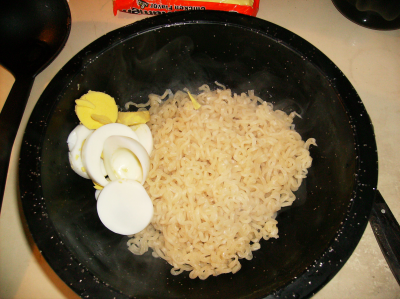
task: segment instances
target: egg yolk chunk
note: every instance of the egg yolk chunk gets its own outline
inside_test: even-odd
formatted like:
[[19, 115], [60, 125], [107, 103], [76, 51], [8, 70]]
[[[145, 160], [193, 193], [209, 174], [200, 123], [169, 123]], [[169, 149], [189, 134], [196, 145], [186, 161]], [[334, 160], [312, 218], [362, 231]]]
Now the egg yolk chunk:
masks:
[[187, 92], [189, 97], [192, 102], [193, 106], [195, 110], [199, 109], [201, 106], [200, 102], [199, 104], [198, 102], [191, 94], [188, 90]]
[[89, 129], [96, 129], [106, 124], [111, 123], [116, 123], [118, 116], [118, 108], [114, 99], [110, 96], [104, 93], [95, 91], [90, 91], [79, 99], [74, 102], [76, 103], [75, 110], [76, 114], [83, 125]]
[[100, 185], [93, 181], [92, 181], [94, 185], [94, 189], [98, 190], [102, 190], [104, 187]]
[[147, 123], [150, 119], [150, 115], [149, 111], [139, 111], [135, 112], [119, 112], [118, 115], [117, 123], [120, 123], [129, 126]]

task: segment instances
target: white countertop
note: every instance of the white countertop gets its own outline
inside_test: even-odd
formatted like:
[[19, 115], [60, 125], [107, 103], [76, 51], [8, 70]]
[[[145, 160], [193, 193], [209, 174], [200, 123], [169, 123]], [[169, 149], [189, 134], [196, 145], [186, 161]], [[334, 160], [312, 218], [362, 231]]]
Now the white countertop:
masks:
[[[390, 31], [376, 31], [361, 27], [344, 18], [336, 9], [331, 1], [283, 0], [261, 0], [258, 17], [267, 20], [283, 27], [304, 38], [325, 53], [344, 73], [358, 92], [372, 120], [375, 129], [379, 158], [379, 180], [378, 187], [396, 218], [400, 220], [400, 61], [400, 30]], [[35, 104], [48, 83], [64, 64], [89, 43], [110, 31], [144, 18], [143, 16], [120, 13], [115, 17], [112, 12], [112, 0], [69, 0], [72, 17], [72, 27], [70, 36], [63, 50], [53, 63], [36, 77], [27, 106], [13, 150], [0, 220], [0, 299], [23, 298], [57, 299], [66, 298], [74, 299], [79, 297], [62, 282], [45, 261], [29, 234], [24, 217], [20, 208], [18, 192], [18, 158], [23, 132]], [[393, 277], [379, 248], [369, 224], [367, 229], [354, 253], [342, 269], [314, 298], [400, 298], [400, 288]], [[6, 99], [14, 81], [10, 73], [0, 67], [0, 108]]]

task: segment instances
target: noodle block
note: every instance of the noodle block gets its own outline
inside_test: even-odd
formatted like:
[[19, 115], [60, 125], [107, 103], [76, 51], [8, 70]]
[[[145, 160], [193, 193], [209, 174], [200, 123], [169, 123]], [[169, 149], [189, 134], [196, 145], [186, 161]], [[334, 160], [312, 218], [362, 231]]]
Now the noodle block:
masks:
[[288, 114], [278, 110], [274, 111], [271, 103], [264, 102], [251, 91], [237, 95], [224, 87], [213, 91], [206, 85], [202, 85], [196, 102], [200, 102], [202, 109], [192, 109], [194, 97], [188, 92], [178, 91], [168, 97], [153, 95], [149, 96], [151, 118], [148, 123], [154, 139], [154, 149], [150, 158], [150, 170], [144, 186], [154, 204], [154, 214], [151, 223], [141, 232], [132, 236], [128, 243], [129, 250], [134, 254], [142, 254], [152, 248], [153, 256], [162, 258], [172, 266], [171, 274], [176, 275], [189, 270], [189, 277], [202, 279], [226, 273], [237, 273], [241, 267], [241, 259], [252, 260], [254, 250], [260, 250], [260, 239], [278, 238], [278, 223], [275, 219], [278, 211], [285, 206], [290, 206], [296, 198], [294, 192], [298, 189], [312, 164], [309, 147], [316, 144], [312, 137], [305, 142], [294, 129], [293, 120], [295, 113]]

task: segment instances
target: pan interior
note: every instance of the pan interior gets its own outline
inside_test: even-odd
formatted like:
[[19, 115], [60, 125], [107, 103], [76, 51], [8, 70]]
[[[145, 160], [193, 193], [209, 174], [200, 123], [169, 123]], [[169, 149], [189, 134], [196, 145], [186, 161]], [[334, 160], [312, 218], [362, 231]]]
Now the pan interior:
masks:
[[[90, 58], [61, 93], [48, 95], [59, 99], [53, 108], [43, 139], [40, 168], [42, 190], [48, 217], [74, 259], [78, 260], [86, 269], [100, 280], [128, 296], [159, 298], [220, 298], [221, 294], [230, 298], [250, 298], [263, 296], [288, 284], [293, 278], [298, 276], [328, 249], [341, 225], [347, 211], [354, 187], [354, 176], [356, 165], [355, 139], [346, 111], [335, 90], [322, 72], [306, 59], [271, 36], [239, 26], [228, 26], [216, 23], [202, 23], [170, 26], [135, 35]], [[90, 90], [102, 91], [114, 97], [121, 108], [127, 101], [146, 102], [148, 93], [162, 94], [168, 87], [174, 91], [186, 87], [195, 93], [198, 87], [205, 83], [215, 87], [216, 80], [236, 92], [245, 92], [251, 89], [263, 99], [273, 103], [275, 108], [288, 112], [295, 111], [302, 117], [295, 120], [296, 129], [304, 139], [315, 137], [318, 146], [310, 148], [313, 163], [308, 176], [296, 194], [298, 198], [292, 207], [283, 209], [278, 216], [279, 239], [261, 242], [261, 249], [255, 252], [253, 260], [242, 262], [242, 269], [236, 274], [211, 277], [204, 281], [189, 279], [186, 273], [174, 277], [169, 272], [172, 267], [160, 259], [153, 258], [149, 252], [141, 256], [135, 256], [127, 250], [127, 237], [116, 235], [106, 229], [98, 219], [92, 183], [76, 175], [69, 167], [66, 141], [69, 133], [79, 123], [74, 111], [75, 100]]]

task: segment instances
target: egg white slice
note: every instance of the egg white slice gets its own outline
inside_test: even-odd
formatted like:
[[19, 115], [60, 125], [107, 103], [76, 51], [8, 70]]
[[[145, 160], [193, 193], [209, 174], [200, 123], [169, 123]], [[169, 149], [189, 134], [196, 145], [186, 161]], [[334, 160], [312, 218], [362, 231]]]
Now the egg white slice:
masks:
[[150, 159], [148, 153], [139, 141], [129, 138], [121, 136], [110, 136], [104, 143], [103, 153], [104, 159], [104, 163], [108, 176], [112, 181], [124, 178], [138, 181], [143, 185], [144, 183], [150, 168]]
[[154, 207], [151, 200], [143, 186], [137, 181], [126, 179], [121, 179], [109, 183], [100, 193], [97, 202], [97, 211], [100, 219], [105, 226], [110, 230], [118, 234], [125, 235], [129, 235], [137, 233], [143, 230], [150, 222], [153, 216]]
[[131, 138], [135, 140], [139, 140], [135, 132], [127, 126], [122, 124], [116, 123], [111, 123], [103, 126], [95, 130], [86, 140], [83, 146], [82, 151], [82, 161], [87, 173], [92, 180], [97, 184], [101, 186], [106, 186], [109, 182], [105, 177], [102, 170], [101, 163], [103, 163], [101, 157], [103, 150], [105, 140], [110, 136], [117, 135]]
[[97, 189], [95, 192], [95, 197], [97, 201], [98, 199], [98, 198], [102, 190]]
[[67, 142], [69, 150], [69, 161], [72, 169], [79, 175], [84, 178], [89, 179], [89, 176], [84, 167], [82, 160], [81, 150], [84, 142], [87, 138], [95, 130], [90, 130], [81, 124], [75, 127], [70, 133], [67, 139]]
[[151, 131], [147, 124], [139, 124], [137, 125], [130, 126], [130, 127], [137, 135], [139, 139], [140, 143], [141, 143], [148, 153], [150, 155], [153, 149], [153, 139]]

